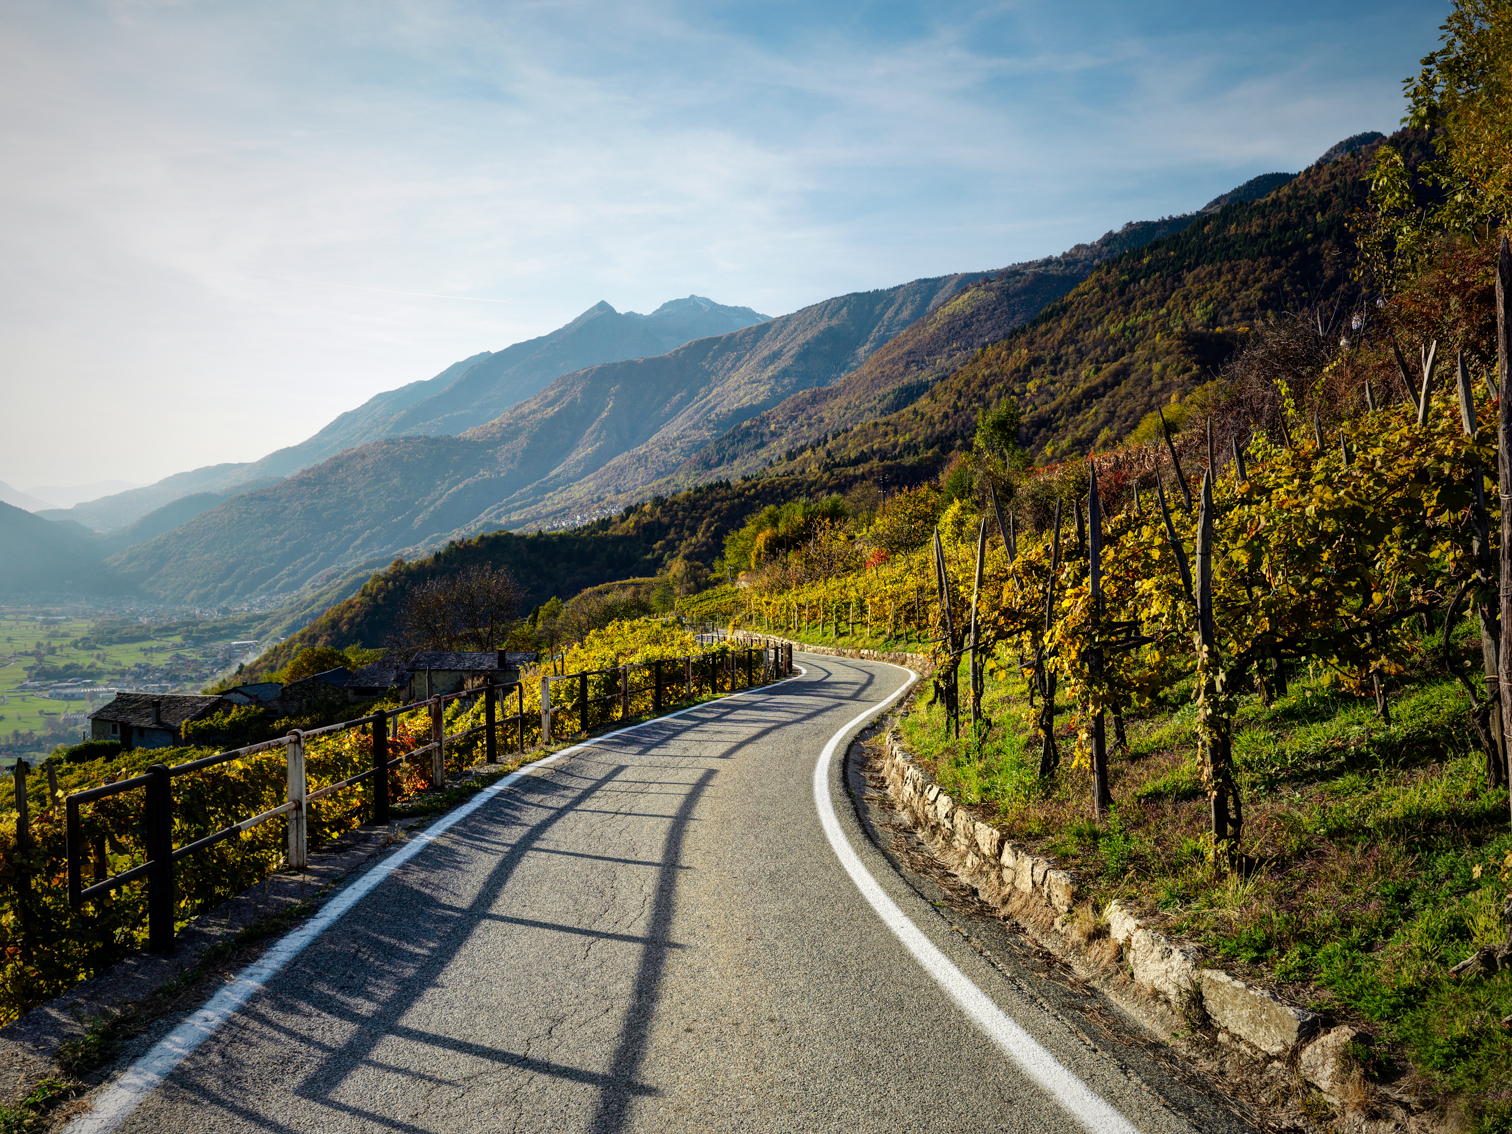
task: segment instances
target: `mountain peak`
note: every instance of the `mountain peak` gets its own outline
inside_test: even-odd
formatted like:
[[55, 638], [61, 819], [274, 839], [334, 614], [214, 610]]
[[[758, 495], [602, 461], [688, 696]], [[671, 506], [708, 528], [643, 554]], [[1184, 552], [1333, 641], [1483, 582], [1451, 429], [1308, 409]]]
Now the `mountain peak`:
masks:
[[1352, 153], [1384, 139], [1385, 135], [1375, 131], [1367, 131], [1350, 136], [1337, 143], [1322, 154], [1315, 164], [1320, 165], [1338, 160]]

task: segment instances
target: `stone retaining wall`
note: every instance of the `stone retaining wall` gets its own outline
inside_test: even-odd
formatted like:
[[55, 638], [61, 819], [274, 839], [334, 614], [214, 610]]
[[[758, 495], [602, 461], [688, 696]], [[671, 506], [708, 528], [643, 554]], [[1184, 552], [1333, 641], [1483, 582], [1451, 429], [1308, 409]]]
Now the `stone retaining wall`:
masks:
[[1072, 874], [1005, 837], [995, 826], [979, 821], [941, 789], [930, 774], [914, 762], [892, 729], [886, 734], [883, 770], [890, 796], [941, 861], [991, 905], [1032, 927], [1051, 927], [1057, 952], [1080, 949], [1085, 961], [1094, 957], [1096, 936], [1071, 932], [1077, 921], [1094, 925], [1103, 920], [1118, 953], [1111, 957], [1105, 943], [1093, 966], [1117, 962], [1140, 990], [1171, 1011], [1146, 1020], [1169, 1037], [1182, 1021], [1205, 1015], [1218, 1032], [1219, 1041], [1247, 1048], [1253, 1056], [1288, 1063], [1337, 1105], [1351, 1103], [1361, 1095], [1362, 1075], [1348, 1054], [1349, 1043], [1360, 1033], [1348, 1026], [1325, 1030], [1315, 1013], [1286, 1003], [1269, 990], [1253, 987], [1217, 969], [1201, 967], [1199, 947], [1173, 939], [1147, 925], [1117, 899], [1109, 903], [1100, 920]]

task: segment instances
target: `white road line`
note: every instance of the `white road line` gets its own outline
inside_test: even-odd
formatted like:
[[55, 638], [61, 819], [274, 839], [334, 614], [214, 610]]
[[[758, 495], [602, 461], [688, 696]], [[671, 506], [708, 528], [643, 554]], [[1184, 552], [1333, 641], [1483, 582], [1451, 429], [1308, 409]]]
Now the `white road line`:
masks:
[[835, 733], [821, 753], [814, 772], [813, 787], [818, 815], [831, 847], [865, 899], [916, 960], [969, 1017], [1025, 1074], [1049, 1093], [1072, 1117], [1097, 1134], [1136, 1134], [1136, 1128], [1031, 1037], [945, 956], [885, 893], [847, 841], [835, 811], [829, 788], [829, 771], [840, 743], [854, 726], [882, 712], [909, 689], [917, 674], [907, 667], [895, 666], [910, 674], [910, 681], [887, 699], [859, 714]]
[[344, 887], [306, 923], [280, 940], [257, 962], [247, 968], [134, 1063], [99, 1097], [92, 1110], [69, 1124], [64, 1134], [105, 1134], [113, 1130], [195, 1050], [306, 947], [391, 874], [447, 830], [524, 777], [567, 756], [617, 736], [679, 717], [716, 703], [761, 694], [794, 678], [788, 679], [702, 703], [611, 732], [563, 750], [517, 770], [479, 792], [472, 800], [443, 816], [404, 847]]

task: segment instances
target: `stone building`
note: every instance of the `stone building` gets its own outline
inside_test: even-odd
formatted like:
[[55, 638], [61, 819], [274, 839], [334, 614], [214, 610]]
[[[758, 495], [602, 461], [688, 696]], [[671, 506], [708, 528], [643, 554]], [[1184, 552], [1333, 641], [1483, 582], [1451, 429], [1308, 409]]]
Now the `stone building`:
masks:
[[91, 740], [118, 740], [124, 748], [159, 748], [182, 744], [182, 725], [234, 706], [233, 702], [220, 696], [146, 693], [118, 693], [113, 700], [90, 714]]

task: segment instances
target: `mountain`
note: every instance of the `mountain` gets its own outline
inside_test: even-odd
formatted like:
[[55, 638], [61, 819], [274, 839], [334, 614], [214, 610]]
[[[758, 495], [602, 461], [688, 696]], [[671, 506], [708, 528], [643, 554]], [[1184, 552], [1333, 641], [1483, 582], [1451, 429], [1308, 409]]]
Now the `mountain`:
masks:
[[352, 447], [388, 437], [457, 434], [492, 420], [563, 374], [603, 363], [662, 354], [692, 340], [720, 335], [769, 319], [747, 307], [725, 306], [695, 295], [665, 303], [650, 315], [618, 311], [602, 300], [560, 329], [494, 353], [484, 352], [449, 368], [433, 379], [379, 395], [356, 410], [344, 414], [307, 441], [276, 452], [247, 467], [250, 475], [284, 477]]
[[112, 532], [128, 526], [153, 511], [192, 494], [209, 492], [225, 494], [248, 478], [243, 473], [250, 466], [246, 463], [225, 463], [171, 475], [153, 484], [78, 504], [68, 509], [50, 509], [37, 513], [47, 519], [75, 521], [96, 532]]
[[77, 531], [73, 525], [56, 524], [7, 503], [0, 503], [0, 593], [9, 594], [33, 591], [70, 591], [90, 592], [116, 588], [116, 582], [100, 567], [104, 549], [89, 535]]
[[698, 339], [660, 356], [601, 365], [566, 375], [493, 421], [457, 437], [425, 436], [388, 439], [353, 448], [271, 487], [238, 496], [196, 517], [173, 532], [128, 549], [110, 561], [123, 577], [159, 596], [233, 597], [286, 592], [325, 583], [372, 557], [413, 552], [500, 525], [499, 517], [589, 474], [657, 438], [669, 469], [717, 432], [803, 388], [832, 382], [977, 275], [956, 274], [838, 298], [717, 337]]
[[1102, 262], [1185, 229], [1196, 217], [1195, 213], [1148, 222], [1132, 222], [1090, 244], [1080, 244], [1060, 255], [1010, 267], [966, 286], [949, 301], [919, 319], [837, 383], [801, 393], [719, 435], [660, 480], [649, 485], [649, 490], [663, 493], [716, 479], [750, 475], [825, 438], [904, 408], [989, 343], [996, 342], [1037, 315], [1048, 304], [1070, 292]]
[[29, 512], [35, 512], [52, 507], [47, 502], [0, 481], [0, 501], [9, 506], [25, 510]]
[[182, 497], [157, 509], [124, 528], [97, 537], [111, 551], [117, 551], [173, 530], [198, 515], [243, 492], [252, 491], [274, 484], [284, 478], [269, 477], [245, 483], [228, 493], [197, 493]]
[[[1258, 321], [1320, 305], [1346, 312], [1359, 298], [1359, 284], [1351, 278], [1350, 215], [1366, 201], [1371, 144], [1314, 166], [1259, 201], [1235, 200], [1182, 231], [1103, 263], [1072, 291], [1043, 310], [1034, 320], [982, 350], [908, 406], [773, 465], [773, 471], [802, 476], [824, 468], [863, 466], [877, 461], [913, 461], [936, 468], [955, 450], [970, 444], [977, 411], [1013, 398], [1022, 410], [1021, 441], [1036, 461], [1062, 460], [1110, 446], [1125, 438], [1156, 406], [1179, 400], [1215, 377]], [[1423, 135], [1403, 132], [1392, 140], [1414, 162], [1432, 155]]]
[[1132, 225], [1056, 257], [992, 274], [963, 274], [842, 297], [717, 337], [695, 340], [663, 355], [599, 365], [564, 375], [486, 424], [456, 435], [391, 438], [350, 449], [273, 486], [236, 496], [170, 532], [113, 556], [110, 566], [152, 595], [179, 601], [211, 602], [331, 586], [366, 562], [395, 554], [413, 555], [482, 531], [571, 514], [601, 515], [648, 491], [767, 470], [808, 482], [828, 470], [899, 462], [923, 476], [972, 434], [976, 410], [1011, 395], [1024, 407], [1024, 436], [1047, 459], [1122, 437], [1158, 402], [1182, 396], [1212, 374], [1240, 342], [1242, 322], [1347, 290], [1345, 215], [1361, 201], [1364, 155], [1357, 147], [1251, 202], [1243, 185], [1219, 211]]
[[46, 502], [48, 507], [66, 509], [80, 503], [90, 501], [109, 494], [115, 494], [142, 486], [131, 482], [119, 480], [106, 480], [82, 485], [54, 485], [34, 486], [27, 489], [27, 493]]
[[1234, 201], [1251, 201], [1260, 200], [1298, 175], [1293, 173], [1275, 172], [1260, 175], [1247, 181], [1234, 189], [1215, 198], [1198, 211], [1204, 215], [1216, 212], [1224, 205]]
[[114, 532], [179, 499], [201, 493], [231, 494], [246, 484], [290, 475], [347, 449], [388, 437], [458, 433], [489, 421], [563, 374], [601, 363], [660, 354], [695, 339], [723, 334], [769, 318], [749, 308], [726, 306], [696, 295], [667, 302], [649, 315], [618, 311], [601, 301], [557, 331], [493, 352], [481, 352], [451, 365], [434, 377], [375, 395], [356, 409], [343, 413], [309, 439], [254, 461], [205, 467], [48, 515], [76, 520], [97, 531]]

